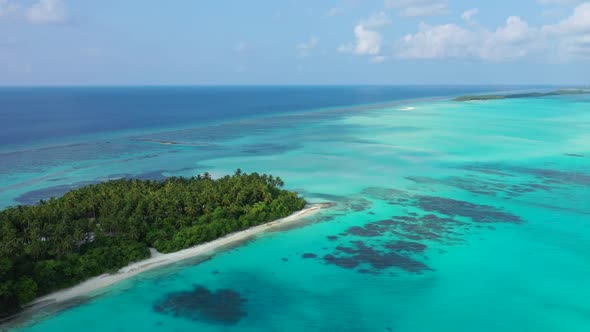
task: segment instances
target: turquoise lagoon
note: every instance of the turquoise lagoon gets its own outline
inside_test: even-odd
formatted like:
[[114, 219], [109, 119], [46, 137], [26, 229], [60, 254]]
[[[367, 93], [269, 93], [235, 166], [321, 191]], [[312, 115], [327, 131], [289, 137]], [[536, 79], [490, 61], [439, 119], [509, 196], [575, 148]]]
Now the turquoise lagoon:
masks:
[[0, 197], [5, 205], [35, 200], [80, 184], [122, 176], [190, 176], [206, 171], [218, 176], [236, 170], [267, 172], [284, 177], [288, 188], [299, 191], [310, 202], [332, 201], [337, 204], [290, 227], [261, 235], [233, 247], [136, 276], [107, 289], [59, 307], [51, 306], [35, 311], [9, 329], [16, 331], [325, 331], [590, 331], [590, 97], [571, 96], [458, 103], [446, 100], [399, 103], [382, 106], [331, 109], [248, 118], [192, 128], [131, 132], [89, 144], [55, 146], [27, 153], [4, 162]]

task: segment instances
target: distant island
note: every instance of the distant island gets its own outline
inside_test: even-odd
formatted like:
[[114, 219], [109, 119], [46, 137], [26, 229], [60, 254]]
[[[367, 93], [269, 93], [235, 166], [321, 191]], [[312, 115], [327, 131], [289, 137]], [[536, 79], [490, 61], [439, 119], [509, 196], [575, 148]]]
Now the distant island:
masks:
[[590, 94], [590, 89], [562, 89], [556, 91], [541, 93], [536, 92], [528, 93], [505, 94], [483, 95], [471, 95], [458, 97], [453, 99], [454, 101], [461, 102], [471, 101], [494, 100], [508, 99], [527, 98], [532, 98], [553, 96], [568, 95], [579, 95]]
[[306, 202], [295, 193], [282, 189], [284, 182], [278, 177], [256, 173], [246, 174], [238, 170], [232, 175], [213, 180], [208, 173], [191, 178], [169, 178], [163, 181], [145, 180], [119, 180], [83, 187], [69, 192], [60, 198], [41, 201], [38, 205], [10, 207], [0, 212], [0, 317], [12, 314], [38, 297], [56, 290], [72, 286], [92, 277], [117, 270], [131, 263], [151, 257], [150, 247], [162, 253], [171, 253], [220, 238], [228, 234], [285, 217], [304, 208]]

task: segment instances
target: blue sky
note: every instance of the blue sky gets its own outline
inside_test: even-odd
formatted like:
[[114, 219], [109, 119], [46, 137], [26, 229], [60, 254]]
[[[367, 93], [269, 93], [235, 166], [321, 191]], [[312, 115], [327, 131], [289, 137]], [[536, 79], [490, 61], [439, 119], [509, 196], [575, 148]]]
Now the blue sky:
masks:
[[0, 85], [74, 85], [263, 84], [590, 84], [590, 1], [564, 0], [299, 0], [210, 0], [0, 0]]

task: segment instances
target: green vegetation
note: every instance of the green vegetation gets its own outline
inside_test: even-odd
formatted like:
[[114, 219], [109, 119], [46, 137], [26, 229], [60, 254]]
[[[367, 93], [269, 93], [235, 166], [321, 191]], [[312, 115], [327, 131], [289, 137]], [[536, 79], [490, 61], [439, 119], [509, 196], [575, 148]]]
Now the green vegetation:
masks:
[[553, 96], [566, 95], [575, 95], [590, 94], [590, 90], [586, 89], [563, 89], [550, 92], [542, 93], [527, 93], [509, 94], [487, 95], [477, 95], [463, 96], [452, 99], [458, 102], [472, 101], [491, 100], [507, 99], [526, 98], [533, 98]]
[[12, 207], [0, 212], [0, 316], [12, 313], [39, 296], [76, 284], [90, 277], [118, 269], [130, 263], [150, 257], [149, 246], [161, 252], [172, 252], [218, 238], [230, 233], [286, 216], [304, 207], [305, 201], [295, 193], [281, 189], [284, 183], [280, 178], [256, 173], [244, 174], [238, 169], [234, 175], [214, 180], [207, 174], [192, 178], [170, 178], [163, 181], [139, 180], [117, 180], [89, 186], [74, 190], [57, 199], [42, 201], [36, 206], [22, 206]]
[[458, 97], [453, 99], [453, 101], [461, 102], [470, 101], [491, 100], [495, 100], [506, 99], [506, 96], [500, 95], [475, 95], [471, 96], [464, 96]]

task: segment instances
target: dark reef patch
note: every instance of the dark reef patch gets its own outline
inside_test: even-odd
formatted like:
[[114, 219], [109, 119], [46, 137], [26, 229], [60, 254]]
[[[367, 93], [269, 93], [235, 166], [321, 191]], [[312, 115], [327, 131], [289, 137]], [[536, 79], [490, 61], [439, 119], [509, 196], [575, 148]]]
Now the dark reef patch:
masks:
[[324, 256], [324, 261], [328, 264], [333, 264], [346, 269], [353, 269], [359, 266], [370, 266], [372, 270], [364, 267], [358, 271], [364, 273], [374, 272], [393, 267], [397, 267], [409, 272], [417, 273], [431, 269], [423, 263], [414, 259], [409, 256], [403, 255], [395, 252], [382, 249], [378, 246], [373, 247], [369, 246], [362, 241], [351, 241], [352, 247], [338, 246], [333, 254]]
[[[324, 263], [338, 266], [342, 268], [355, 270], [360, 273], [367, 274], [378, 274], [389, 268], [398, 268], [411, 273], [420, 273], [431, 269], [418, 259], [423, 257], [428, 245], [417, 241], [433, 240], [448, 243], [461, 241], [456, 237], [455, 228], [459, 226], [465, 226], [465, 223], [448, 218], [443, 218], [430, 214], [421, 217], [407, 216], [397, 216], [389, 219], [370, 222], [362, 226], [349, 227], [346, 232], [350, 236], [347, 244], [341, 244], [334, 248], [332, 252], [323, 257]], [[391, 237], [403, 239], [391, 241]], [[363, 237], [366, 241], [357, 240]]]
[[501, 210], [495, 207], [487, 205], [480, 205], [464, 201], [456, 200], [447, 198], [431, 196], [417, 196], [417, 204], [422, 210], [436, 212], [449, 216], [460, 216], [467, 217], [475, 222], [486, 223], [495, 223], [499, 222], [518, 223], [522, 222], [521, 218], [515, 215], [501, 211]]
[[330, 235], [325, 237], [327, 238], [327, 239], [331, 241], [334, 241], [338, 239], [338, 236]]
[[[590, 186], [590, 176], [589, 174], [576, 171], [557, 170], [542, 168], [536, 168], [513, 166], [497, 164], [479, 164], [463, 167], [462, 169], [483, 173], [507, 176], [520, 176], [525, 175], [534, 177], [537, 180], [547, 184], [556, 184], [577, 185]], [[565, 154], [572, 157], [584, 157], [584, 155], [578, 154]], [[529, 184], [529, 187], [534, 187]], [[549, 163], [548, 166], [553, 164]]]
[[347, 230], [348, 234], [359, 237], [378, 237], [386, 235], [414, 241], [428, 240], [449, 243], [459, 242], [456, 229], [459, 225], [467, 229], [467, 224], [463, 222], [448, 218], [443, 218], [432, 214], [428, 214], [420, 217], [408, 216], [395, 216], [390, 219], [382, 220], [368, 223], [361, 227], [357, 226], [351, 227]]
[[501, 195], [505, 195], [509, 197], [515, 197], [527, 193], [534, 192], [539, 190], [548, 191], [554, 189], [554, 187], [528, 182], [517, 184], [507, 184], [502, 179], [498, 180], [488, 179], [481, 179], [472, 175], [465, 177], [449, 177], [441, 179], [437, 179], [426, 177], [407, 177], [405, 178], [421, 185], [427, 184], [432, 185], [453, 187], [464, 190], [477, 195], [497, 196]]
[[485, 174], [492, 175], [496, 175], [504, 177], [513, 177], [514, 175], [504, 172], [498, 169], [499, 167], [491, 167], [484, 165], [470, 165], [462, 167], [462, 169]]
[[212, 291], [202, 286], [197, 285], [193, 285], [193, 290], [189, 291], [175, 292], [167, 294], [163, 299], [156, 302], [153, 306], [153, 310], [156, 312], [194, 321], [204, 321], [228, 325], [237, 324], [246, 314], [244, 307], [245, 299], [236, 291], [229, 289], [220, 289], [216, 291]]
[[318, 222], [324, 222], [331, 221], [335, 219], [335, 216], [331, 215], [323, 215], [319, 217], [317, 217], [314, 219]]
[[518, 173], [530, 175], [542, 180], [549, 181], [549, 183], [557, 183], [562, 184], [577, 185], [590, 186], [590, 175], [583, 173], [572, 171], [560, 171], [548, 169], [527, 168], [523, 167], [510, 167], [511, 170]]
[[316, 258], [317, 256], [316, 254], [312, 253], [304, 253], [302, 256], [303, 259], [307, 259]]
[[416, 242], [400, 241], [395, 241], [397, 242], [387, 243], [385, 247], [394, 251], [401, 252], [421, 253], [425, 251], [427, 247], [427, 246], [421, 243]]
[[355, 226], [351, 227], [347, 230], [348, 234], [356, 236], [369, 237], [381, 236], [385, 231], [385, 229], [376, 224], [372, 223], [371, 223], [361, 227]]
[[[465, 225], [464, 222], [456, 220], [455, 217], [464, 217], [478, 223], [523, 223], [522, 219], [518, 216], [507, 212], [494, 206], [477, 204], [465, 201], [435, 196], [421, 195], [413, 196], [405, 192], [393, 189], [381, 188], [367, 188], [363, 192], [377, 199], [384, 200], [389, 204], [420, 209], [430, 214], [419, 217], [414, 211], [406, 216], [398, 216], [391, 219], [365, 225], [362, 229], [356, 228], [349, 229], [348, 233], [352, 233], [361, 236], [377, 236], [377, 232], [383, 234], [387, 230], [373, 225], [391, 225], [398, 224], [400, 228], [416, 235], [426, 235], [423, 231], [430, 230], [440, 235], [440, 231], [452, 231], [445, 224]], [[526, 184], [533, 190], [550, 190], [551, 187], [539, 184]], [[417, 181], [432, 181], [428, 178], [412, 178]], [[431, 213], [444, 215], [452, 218], [443, 218]], [[418, 229], [419, 225], [426, 226]]]
[[[390, 205], [399, 206], [406, 214], [396, 215], [388, 219], [372, 221], [350, 227], [337, 235], [327, 236], [331, 240], [345, 240], [323, 257], [324, 263], [366, 274], [392, 273], [385, 269], [396, 268], [412, 273], [421, 273], [432, 269], [424, 261], [427, 257], [428, 243], [437, 242], [446, 245], [455, 245], [464, 243], [464, 236], [478, 229], [495, 230], [492, 224], [503, 223], [521, 224], [523, 221], [520, 217], [495, 206], [478, 204], [443, 197], [423, 195], [413, 195], [409, 192], [389, 188], [372, 187], [364, 189], [362, 193], [369, 198], [383, 201]], [[513, 190], [519, 191], [550, 190], [550, 187], [535, 183], [528, 183]], [[409, 179], [416, 182], [431, 183], [436, 180], [424, 177]], [[452, 181], [470, 181], [469, 178], [457, 178]]]
[[357, 267], [357, 266], [361, 263], [356, 260], [352, 258], [339, 258], [334, 256], [334, 255], [329, 254], [324, 256], [324, 258], [325, 262], [329, 264], [333, 264], [346, 269], [353, 269]]
[[372, 202], [368, 200], [360, 198], [359, 199], [353, 200], [349, 202], [347, 207], [351, 210], [357, 212], [363, 211], [368, 209], [372, 207]]

